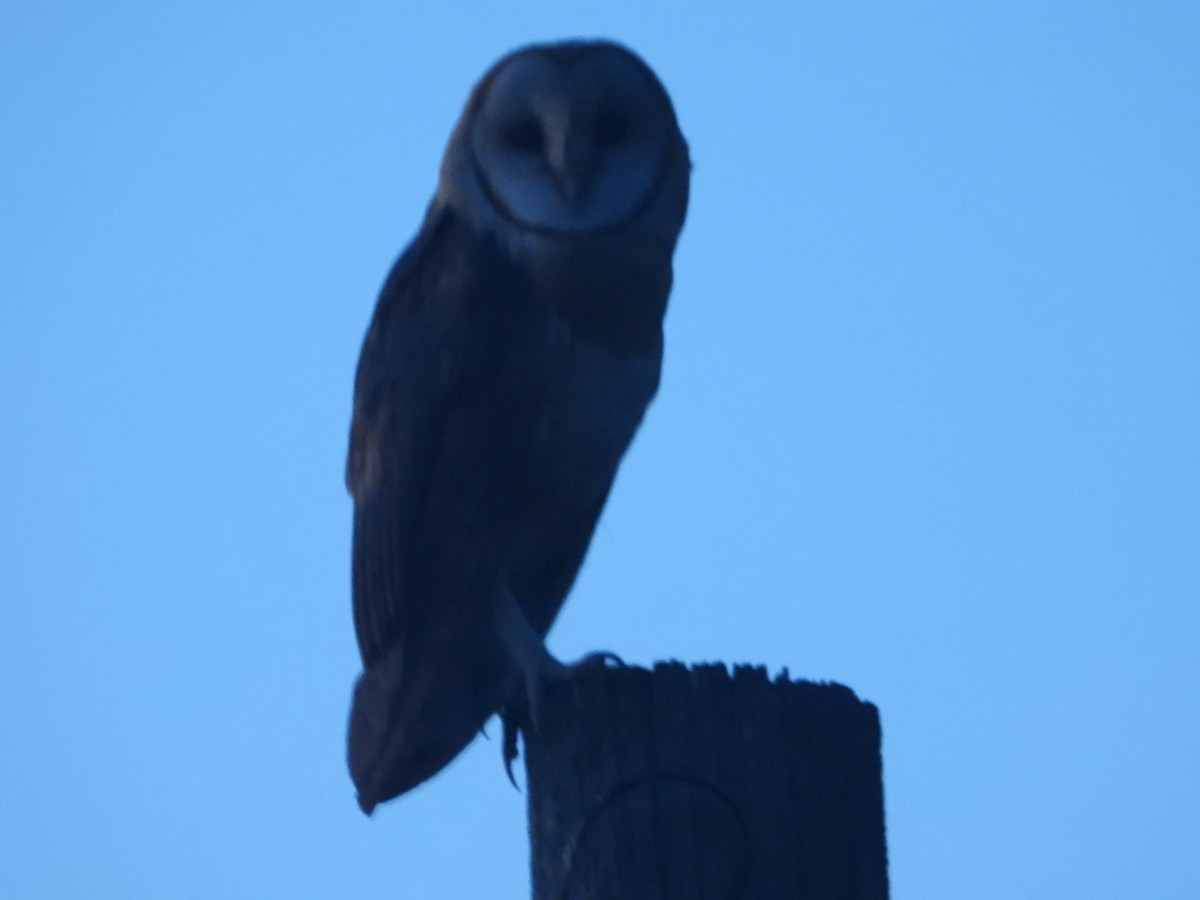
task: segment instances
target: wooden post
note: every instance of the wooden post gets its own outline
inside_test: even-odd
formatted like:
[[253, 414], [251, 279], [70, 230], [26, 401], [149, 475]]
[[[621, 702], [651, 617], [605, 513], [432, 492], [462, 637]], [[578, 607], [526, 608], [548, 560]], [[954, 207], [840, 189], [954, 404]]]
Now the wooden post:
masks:
[[651, 671], [633, 667], [581, 672], [549, 692], [540, 713], [541, 730], [525, 736], [534, 900], [880, 900], [888, 896], [878, 712], [843, 685], [791, 681], [785, 673], [772, 682], [762, 668], [736, 667], [731, 677], [723, 665], [686, 666], [664, 662]]

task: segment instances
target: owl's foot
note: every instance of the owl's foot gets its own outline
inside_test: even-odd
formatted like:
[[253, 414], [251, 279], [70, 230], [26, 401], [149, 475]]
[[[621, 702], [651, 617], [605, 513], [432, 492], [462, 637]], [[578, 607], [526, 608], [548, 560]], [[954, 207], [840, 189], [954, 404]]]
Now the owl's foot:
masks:
[[518, 755], [517, 736], [521, 730], [538, 732], [542, 723], [543, 699], [548, 691], [579, 673], [605, 669], [611, 666], [623, 667], [624, 663], [616, 654], [606, 651], [593, 652], [570, 664], [564, 664], [552, 656], [546, 648], [542, 637], [529, 623], [511, 592], [505, 590], [498, 616], [499, 633], [512, 667], [514, 681], [509, 698], [500, 711], [502, 723], [502, 752], [506, 775], [516, 787], [511, 765]]
[[542, 723], [543, 700], [545, 692], [577, 675], [626, 665], [616, 654], [609, 651], [597, 651], [588, 654], [571, 664], [562, 664], [546, 651], [542, 647], [549, 664], [543, 662], [539, 677], [525, 678], [522, 691], [514, 698], [514, 702], [505, 706], [500, 713], [503, 731], [502, 752], [505, 771], [511, 783], [517, 787], [511, 766], [518, 756], [518, 734], [524, 730], [538, 731]]
[[518, 788], [512, 768], [513, 763], [518, 757], [518, 735], [522, 732], [537, 731], [540, 719], [541, 699], [544, 691], [552, 684], [565, 679], [567, 668], [562, 666], [561, 671], [551, 676], [551, 681], [536, 683], [526, 681], [522, 689], [516, 693], [512, 701], [506, 704], [500, 711], [502, 726], [502, 758], [506, 774], [513, 786]]

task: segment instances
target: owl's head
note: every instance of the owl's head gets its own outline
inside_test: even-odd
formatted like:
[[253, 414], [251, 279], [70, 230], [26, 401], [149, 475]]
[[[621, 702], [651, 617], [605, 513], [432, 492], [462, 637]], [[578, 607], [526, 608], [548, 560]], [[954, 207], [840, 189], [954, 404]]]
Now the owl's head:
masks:
[[643, 220], [659, 220], [672, 241], [682, 223], [690, 162], [669, 96], [651, 69], [631, 51], [610, 42], [569, 42], [523, 48], [499, 60], [476, 86], [453, 136], [443, 164], [439, 200], [457, 206], [478, 223], [493, 224], [499, 219], [520, 229], [548, 235], [567, 236], [620, 229]]

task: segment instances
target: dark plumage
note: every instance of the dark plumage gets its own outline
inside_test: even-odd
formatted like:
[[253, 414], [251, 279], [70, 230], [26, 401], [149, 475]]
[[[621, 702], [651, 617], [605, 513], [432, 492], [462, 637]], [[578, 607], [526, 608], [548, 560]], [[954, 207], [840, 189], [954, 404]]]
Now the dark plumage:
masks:
[[[628, 221], [571, 232], [544, 229], [528, 240], [508, 216], [476, 211], [479, 193], [456, 183], [465, 167], [455, 165], [476, 96], [447, 154], [442, 184], [419, 235], [396, 263], [382, 290], [358, 363], [346, 479], [355, 502], [353, 552], [354, 619], [364, 672], [355, 689], [349, 731], [349, 766], [365, 812], [432, 776], [455, 757], [502, 705], [520, 706], [547, 670], [540, 645], [575, 579], [619, 463], [658, 385], [662, 348], [662, 319], [671, 282], [671, 253], [686, 204], [686, 148], [681, 138], [671, 140], [654, 195], [631, 211]], [[573, 54], [589, 47], [626, 54], [608, 44], [570, 45]], [[527, 50], [554, 61], [556, 47]], [[529, 653], [532, 634], [539, 652]]]

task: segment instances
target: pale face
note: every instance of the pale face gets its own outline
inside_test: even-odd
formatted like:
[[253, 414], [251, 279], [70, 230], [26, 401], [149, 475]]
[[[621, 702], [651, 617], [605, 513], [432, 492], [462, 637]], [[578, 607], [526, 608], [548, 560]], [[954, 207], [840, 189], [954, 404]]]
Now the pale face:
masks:
[[503, 213], [524, 227], [559, 233], [579, 233], [621, 225], [638, 215], [655, 197], [663, 181], [674, 150], [675, 126], [668, 99], [651, 75], [633, 59], [606, 47], [565, 62], [539, 53], [521, 54], [506, 62], [490, 83], [469, 130], [469, 151], [481, 186]]

